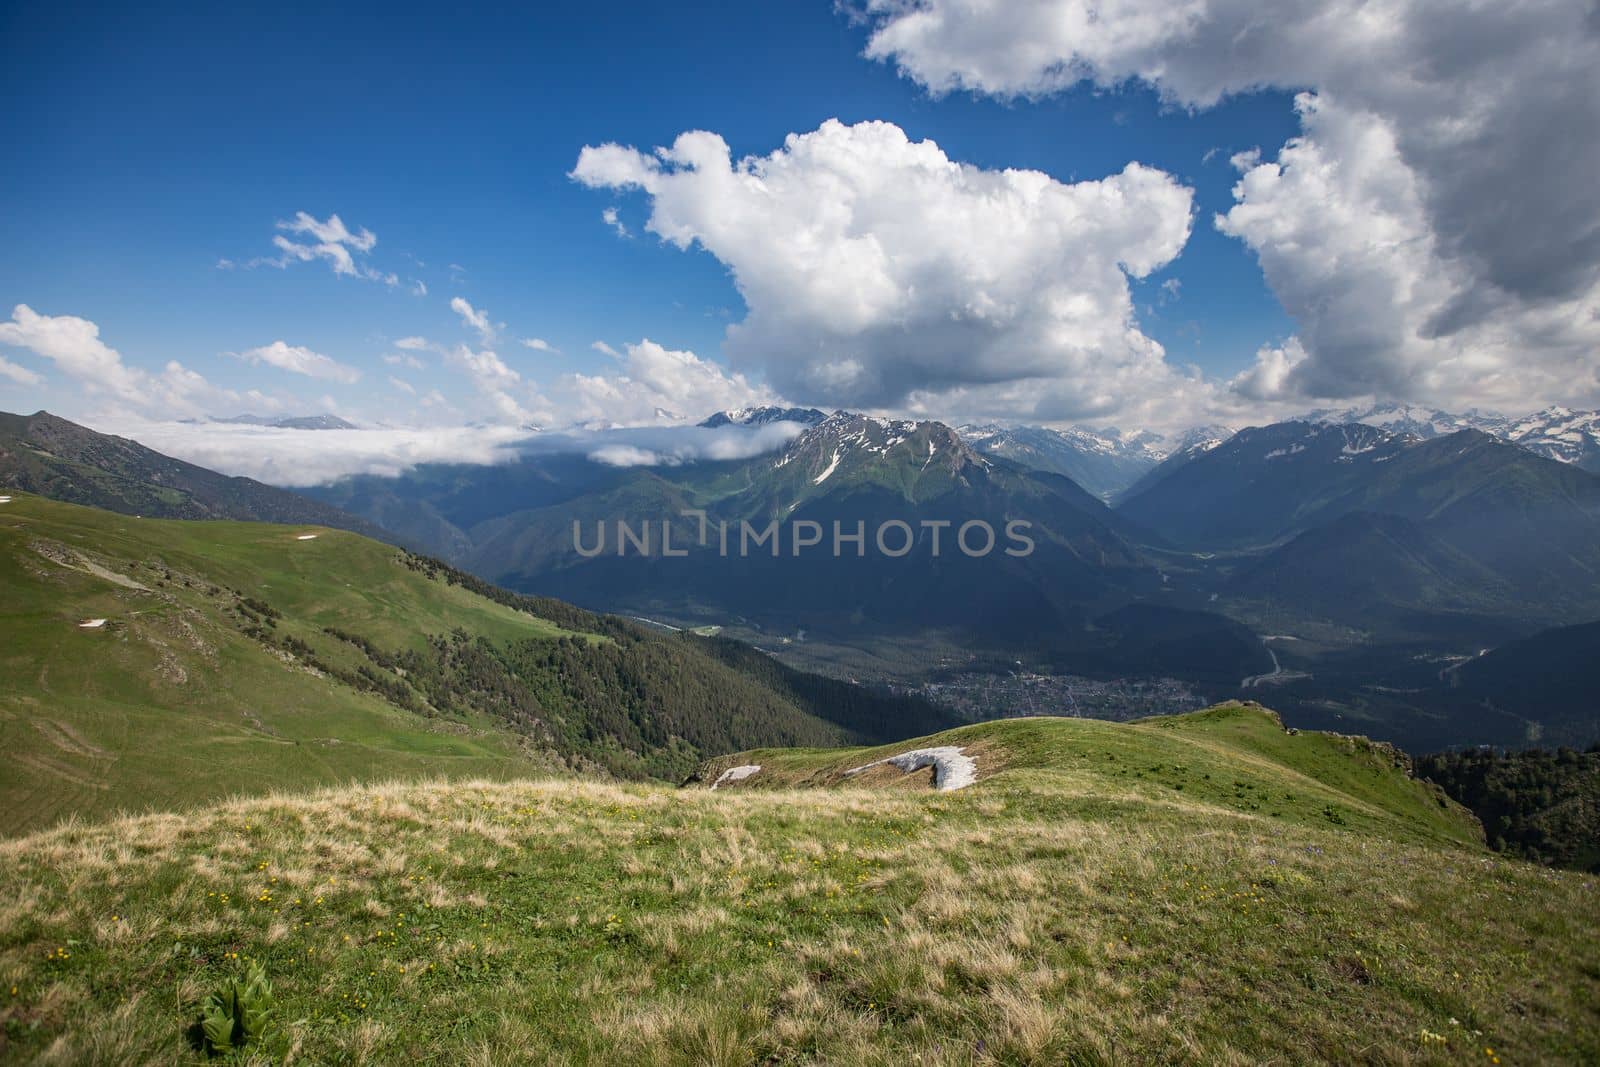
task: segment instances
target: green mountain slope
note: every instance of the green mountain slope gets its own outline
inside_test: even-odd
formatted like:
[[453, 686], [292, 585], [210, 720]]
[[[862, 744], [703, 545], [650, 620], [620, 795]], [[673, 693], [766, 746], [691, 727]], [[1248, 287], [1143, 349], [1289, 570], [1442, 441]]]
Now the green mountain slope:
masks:
[[[1028, 718], [981, 723], [877, 748], [804, 750], [766, 749], [715, 757], [700, 768], [695, 778], [712, 783], [729, 767], [759, 765], [762, 771], [720, 786], [729, 789], [833, 787], [850, 782], [852, 769], [909, 750], [953, 745], [975, 759], [978, 781], [997, 775], [1063, 774], [1099, 790], [1114, 782], [1118, 791], [1135, 787], [1173, 798], [1205, 803], [1278, 821], [1282, 825], [1335, 825], [1392, 838], [1439, 844], [1476, 845], [1482, 842], [1481, 828], [1467, 812], [1446, 800], [1442, 790], [1411, 778], [1409, 758], [1390, 746], [1344, 735], [1286, 730], [1276, 714], [1253, 704], [1224, 704], [1201, 712], [1118, 723], [1072, 718]], [[880, 782], [927, 789], [932, 771], [909, 776], [889, 772]]]
[[1364, 630], [1382, 625], [1387, 632], [1436, 626], [1442, 617], [1498, 614], [1518, 601], [1512, 582], [1434, 535], [1423, 525], [1402, 516], [1353, 512], [1309, 530], [1241, 568], [1226, 587], [1231, 595], [1289, 605], [1308, 617], [1331, 619]]
[[97, 507], [125, 514], [159, 518], [226, 519], [326, 525], [378, 537], [386, 536], [376, 525], [324, 503], [247, 478], [227, 476], [163, 455], [127, 439], [99, 433], [42, 411], [28, 417], [0, 412], [0, 489], [16, 489], [67, 502]]
[[137, 519], [21, 495], [0, 506], [0, 664], [0, 737], [9, 756], [0, 770], [0, 833], [42, 826], [65, 814], [102, 814], [119, 808], [190, 803], [240, 792], [419, 774], [503, 777], [559, 768], [594, 768], [625, 776], [681, 777], [706, 755], [756, 743], [823, 744], [890, 735], [872, 694], [861, 692], [850, 710], [863, 716], [863, 729], [829, 706], [826, 721], [792, 691], [779, 692], [678, 637], [660, 636], [553, 601], [515, 596], [386, 545], [327, 528]]
[[1578, 468], [1546, 459], [1486, 433], [1470, 429], [1425, 441], [1395, 436], [1372, 426], [1289, 422], [1243, 431], [1121, 503], [1119, 512], [1183, 545], [1201, 548], [1235, 548], [1269, 544], [1357, 510], [1396, 515], [1427, 522], [1484, 550], [1519, 532], [1553, 544], [1584, 540], [1572, 530], [1591, 532], [1600, 503], [1600, 480]]
[[1191, 549], [1264, 550], [1270, 554], [1241, 568], [1224, 592], [1249, 599], [1267, 599], [1292, 617], [1336, 621], [1397, 639], [1419, 631], [1460, 632], [1460, 620], [1476, 617], [1483, 635], [1507, 624], [1523, 630], [1584, 621], [1600, 615], [1600, 478], [1479, 431], [1465, 430], [1425, 441], [1396, 436], [1373, 426], [1288, 423], [1244, 431], [1123, 503], [1118, 511]]
[[1470, 721], [1473, 714], [1497, 713], [1538, 724], [1527, 740], [1542, 744], [1590, 744], [1600, 734], [1600, 625], [1599, 621], [1572, 626], [1553, 628], [1501, 645], [1442, 674], [1445, 689], [1438, 702], [1463, 721]]
[[[762, 752], [763, 770], [732, 788], [675, 790], [566, 781], [393, 786], [272, 797], [199, 812], [73, 827], [0, 844], [0, 982], [17, 991], [0, 1004], [0, 1057], [61, 1062], [197, 1062], [187, 1038], [207, 991], [258, 963], [272, 982], [280, 1028], [272, 1046], [304, 1062], [749, 1064], [1592, 1063], [1600, 1056], [1600, 989], [1593, 878], [1497, 858], [1474, 843], [1470, 818], [1403, 774], [1392, 753], [1343, 738], [1284, 733], [1264, 711], [1236, 707], [1131, 725], [1033, 720], [988, 724], [925, 740], [963, 743], [978, 759], [978, 782], [957, 792], [930, 792], [925, 776], [878, 769], [840, 781], [833, 772], [906, 746], [866, 752]], [[774, 788], [779, 773], [830, 788]]]
[[1365, 425], [1337, 426], [1288, 421], [1268, 426], [1247, 428], [1221, 444], [1203, 451], [1179, 453], [1162, 464], [1118, 503], [1118, 513], [1184, 547], [1200, 549], [1251, 547], [1271, 544], [1337, 514], [1326, 510], [1407, 448], [1407, 440]]

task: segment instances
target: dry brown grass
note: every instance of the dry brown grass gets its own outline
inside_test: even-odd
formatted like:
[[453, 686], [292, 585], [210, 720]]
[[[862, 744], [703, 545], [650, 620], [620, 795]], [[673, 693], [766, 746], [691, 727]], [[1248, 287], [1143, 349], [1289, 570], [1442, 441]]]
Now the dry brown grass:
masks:
[[[1181, 797], [1106, 801], [1073, 781], [1021, 774], [951, 795], [870, 790], [701, 792], [562, 782], [389, 785], [234, 803], [191, 818], [144, 817], [0, 842], [0, 982], [20, 989], [4, 1009], [4, 1057], [51, 1063], [174, 1061], [192, 1057], [181, 1034], [205, 988], [237, 967], [231, 952], [268, 962], [300, 1062], [844, 1063], [1451, 1062], [1493, 1046], [1506, 1062], [1581, 1061], [1597, 1050], [1596, 881], [1472, 854], [1272, 821]], [[1446, 1046], [1423, 1042], [1423, 1030], [1447, 1035]]]

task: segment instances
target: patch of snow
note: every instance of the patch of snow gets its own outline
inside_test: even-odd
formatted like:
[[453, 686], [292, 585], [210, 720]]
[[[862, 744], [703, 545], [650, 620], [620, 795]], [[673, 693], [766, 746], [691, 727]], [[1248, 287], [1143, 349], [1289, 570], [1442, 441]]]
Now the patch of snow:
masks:
[[742, 765], [729, 768], [721, 773], [713, 783], [710, 788], [714, 790], [725, 784], [744, 780], [754, 775], [762, 769], [760, 765]]
[[884, 764], [890, 764], [907, 773], [932, 765], [935, 770], [935, 790], [940, 791], [951, 791], [971, 785], [976, 781], [976, 763], [974, 758], [963, 755], [964, 749], [955, 745], [914, 750], [846, 771], [848, 777]]
[[837, 450], [835, 450], [829, 465], [819, 476], [814, 479], [814, 484], [819, 485], [830, 477], [838, 467], [840, 461], [841, 453]]
[[12, 501], [12, 497], [8, 495], [0, 495], [0, 504], [7, 504]]
[[98, 629], [104, 627], [108, 621], [106, 618], [92, 618], [84, 621], [78, 624], [79, 628], [86, 629]]
[[314, 534], [302, 534], [297, 537], [297, 541], [307, 541], [316, 539], [320, 535]]

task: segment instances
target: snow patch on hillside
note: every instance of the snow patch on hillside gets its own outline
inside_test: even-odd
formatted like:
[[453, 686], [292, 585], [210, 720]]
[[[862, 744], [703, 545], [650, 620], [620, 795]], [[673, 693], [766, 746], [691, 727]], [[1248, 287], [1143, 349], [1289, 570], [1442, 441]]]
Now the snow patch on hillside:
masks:
[[976, 782], [976, 763], [974, 758], [963, 755], [964, 749], [955, 745], [914, 750], [848, 770], [844, 774], [852, 776], [884, 764], [890, 764], [907, 773], [930, 766], [935, 768], [935, 790], [948, 791], [964, 788]]
[[834, 473], [838, 466], [840, 461], [841, 455], [840, 451], [834, 450], [831, 461], [827, 468], [818, 476], [813, 480], [813, 484], [819, 485], [826, 480]]
[[721, 773], [710, 787], [713, 791], [722, 785], [747, 779], [762, 770], [761, 765], [742, 765], [729, 768]]

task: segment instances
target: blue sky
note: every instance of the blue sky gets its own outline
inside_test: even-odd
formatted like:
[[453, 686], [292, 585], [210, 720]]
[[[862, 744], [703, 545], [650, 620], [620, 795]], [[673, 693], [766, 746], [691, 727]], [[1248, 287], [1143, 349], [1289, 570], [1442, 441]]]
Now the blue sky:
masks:
[[[0, 289], [5, 304], [90, 318], [129, 362], [159, 365], [173, 358], [235, 388], [260, 380], [259, 370], [219, 356], [283, 339], [362, 367], [386, 351], [385, 338], [458, 334], [448, 301], [459, 294], [520, 332], [550, 340], [566, 357], [517, 353], [518, 365], [537, 378], [604, 361], [588, 345], [645, 338], [713, 357], [741, 302], [719, 261], [703, 252], [683, 255], [641, 232], [646, 209], [635, 199], [586, 190], [566, 177], [583, 145], [611, 141], [653, 147], [693, 128], [720, 131], [738, 155], [773, 151], [788, 132], [813, 130], [825, 119], [885, 119], [940, 144], [952, 158], [990, 168], [1035, 167], [1061, 179], [1098, 178], [1138, 159], [1192, 182], [1202, 216], [1231, 203], [1230, 151], [1283, 141], [1295, 128], [1287, 95], [1254, 96], [1197, 117], [1164, 108], [1148, 88], [1010, 104], [961, 94], [935, 101], [889, 66], [859, 58], [867, 34], [825, 3], [789, 2], [598, 10], [554, 5], [544, 13], [404, 12], [95, 14], [37, 5], [11, 8], [4, 35], [5, 142], [28, 150], [7, 154]], [[1140, 289], [1140, 305], [1155, 303], [1160, 280], [1180, 278], [1179, 296], [1141, 319], [1174, 355], [1221, 374], [1243, 368], [1259, 344], [1291, 331], [1248, 249], [1200, 224], [1181, 260]], [[426, 299], [303, 264], [287, 270], [219, 271], [217, 260], [270, 255], [274, 222], [301, 211], [374, 231], [372, 265], [428, 284]], [[600, 217], [614, 203], [636, 239], [619, 239]]]
[[[1461, 354], [1422, 349], [1424, 309], [1407, 306], [1322, 315], [1328, 299], [1383, 289], [1401, 254], [1363, 244], [1377, 278], [1329, 276], [1323, 265], [1353, 260], [1337, 248], [1307, 250], [1306, 218], [1368, 219], [1388, 209], [1367, 189], [1312, 182], [1317, 164], [1354, 183], [1357, 168], [1336, 169], [1345, 119], [1404, 132], [1408, 102], [1339, 85], [1345, 69], [1314, 50], [1361, 56], [1361, 40], [1286, 38], [1309, 74], [1241, 73], [1250, 86], [1205, 82], [1210, 62], [1187, 37], [1157, 44], [1171, 55], [1076, 58], [1093, 76], [1073, 84], [975, 53], [964, 74], [940, 73], [944, 52], [885, 38], [878, 61], [862, 57], [875, 34], [893, 34], [909, 16], [898, 0], [882, 0], [864, 22], [821, 0], [753, 4], [571, 6], [522, 13], [387, 5], [341, 12], [93, 9], [76, 5], [10, 4], [0, 16], [0, 120], [8, 150], [0, 160], [0, 307], [91, 321], [125, 364], [156, 375], [173, 359], [220, 391], [194, 395], [210, 415], [251, 408], [250, 388], [314, 411], [325, 397], [357, 419], [403, 421], [426, 390], [439, 388], [460, 420], [494, 417], [449, 347], [490, 348], [517, 377], [522, 410], [561, 420], [564, 376], [628, 374], [627, 346], [648, 339], [667, 351], [728, 363], [727, 327], [749, 313], [730, 272], [755, 269], [748, 253], [677, 249], [644, 229], [660, 194], [570, 178], [583, 148], [613, 142], [649, 151], [692, 129], [716, 132], [737, 158], [771, 153], [829, 120], [893, 122], [910, 141], [934, 140], [949, 160], [984, 170], [1035, 168], [1065, 186], [1115, 175], [1136, 160], [1192, 192], [1192, 226], [1178, 253], [1129, 286], [1136, 330], [1161, 346], [1175, 376], [1157, 383], [1119, 356], [1101, 396], [1083, 383], [1101, 373], [1092, 353], [1061, 356], [1074, 385], [1056, 407], [1015, 412], [1044, 421], [1135, 422], [1166, 402], [1194, 420], [1246, 399], [1283, 406], [1371, 395], [1436, 402], [1523, 399], [1503, 384], [1480, 396], [1437, 369]], [[19, 372], [0, 379], [0, 407], [82, 414], [119, 406], [13, 332], [0, 352]], [[335, 274], [324, 260], [251, 268], [299, 211], [376, 235], [359, 268], [399, 284]], [[917, 402], [899, 379], [882, 387], [886, 410], [946, 402], [1005, 417], [1005, 398], [1031, 389], [1009, 350], [973, 377]], [[1236, 207], [1234, 154], [1253, 149], [1283, 163], [1281, 180], [1224, 234], [1212, 219]], [[350, 385], [232, 356], [282, 341], [360, 371]], [[1391, 210], [1409, 224], [1448, 258], [1475, 237], [1450, 230], [1426, 196]], [[449, 305], [458, 296], [505, 328], [478, 338]], [[1394, 338], [1347, 337], [1338, 322], [1381, 322], [1401, 320]], [[1401, 137], [1393, 155], [1422, 183], [1441, 180]], [[404, 337], [428, 338], [414, 368], [383, 364]], [[746, 350], [736, 366], [758, 392], [773, 364]], [[1572, 351], [1593, 351], [1588, 333], [1557, 354], [1551, 381], [1571, 380]], [[1192, 363], [1208, 385], [1205, 399], [1172, 400]], [[1380, 62], [1427, 64], [1441, 44], [1419, 37], [1413, 54]], [[1296, 91], [1323, 92], [1320, 112], [1296, 112]], [[959, 297], [973, 282], [956, 271], [939, 290]], [[1306, 190], [1329, 189], [1349, 202], [1305, 203]], [[845, 339], [874, 360], [883, 339]], [[1077, 0], [1028, 0], [1021, 8], [1074, 7]], [[631, 236], [621, 237], [600, 216], [610, 206]], [[535, 336], [560, 352], [538, 352], [517, 342]], [[1593, 53], [1580, 39], [1572, 76]], [[624, 354], [615, 360], [590, 348], [598, 340]], [[402, 375], [416, 397], [385, 384]], [[1478, 291], [1464, 275], [1454, 295]]]

